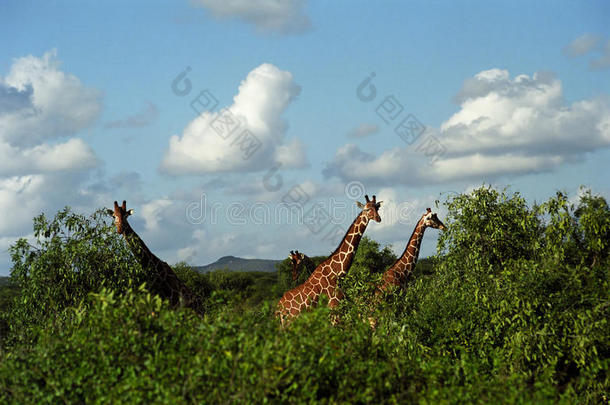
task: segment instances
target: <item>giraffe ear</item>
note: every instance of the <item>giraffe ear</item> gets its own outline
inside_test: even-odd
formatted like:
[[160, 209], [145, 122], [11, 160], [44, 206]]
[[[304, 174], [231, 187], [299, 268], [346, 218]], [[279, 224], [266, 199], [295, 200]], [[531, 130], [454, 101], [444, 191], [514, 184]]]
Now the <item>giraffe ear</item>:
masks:
[[106, 214], [107, 214], [111, 216], [115, 215], [114, 214], [114, 211], [110, 209], [107, 209], [105, 210]]
[[134, 211], [135, 213], [134, 209], [131, 209], [126, 212], [127, 216], [132, 215], [133, 215]]
[[384, 202], [382, 201], [378, 201], [377, 204], [378, 207], [382, 205], [381, 204]]
[[358, 207], [358, 208], [363, 209], [365, 208], [365, 205], [358, 201], [356, 203]]

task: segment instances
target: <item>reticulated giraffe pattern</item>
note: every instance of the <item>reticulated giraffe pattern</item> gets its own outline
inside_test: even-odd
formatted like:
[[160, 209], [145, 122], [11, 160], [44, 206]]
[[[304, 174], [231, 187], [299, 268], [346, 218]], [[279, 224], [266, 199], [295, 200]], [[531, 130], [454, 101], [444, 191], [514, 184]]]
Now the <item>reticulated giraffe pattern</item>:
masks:
[[378, 287], [380, 292], [386, 291], [391, 286], [396, 286], [400, 287], [404, 285], [409, 276], [413, 271], [419, 255], [421, 243], [424, 235], [425, 229], [429, 227], [444, 230], [445, 226], [438, 218], [436, 213], [432, 213], [431, 209], [427, 207], [427, 211], [422, 216], [416, 225], [414, 230], [401, 257], [391, 266], [386, 270]]
[[357, 203], [362, 210], [348, 229], [343, 239], [337, 248], [328, 258], [318, 265], [309, 278], [302, 284], [286, 292], [278, 303], [277, 313], [283, 326], [288, 318], [297, 316], [304, 310], [317, 304], [321, 295], [326, 295], [329, 299], [328, 304], [331, 308], [338, 305], [343, 296], [337, 285], [338, 280], [341, 276], [345, 275], [351, 266], [355, 253], [363, 234], [370, 220], [381, 221], [378, 210], [382, 202], [377, 202], [374, 195], [371, 201], [366, 195], [366, 204]]
[[164, 298], [169, 300], [172, 305], [182, 305], [191, 308], [201, 314], [202, 312], [202, 306], [199, 299], [177, 276], [171, 267], [152, 253], [135, 231], [131, 227], [126, 218], [133, 214], [133, 209], [126, 210], [126, 201], [124, 201], [120, 207], [116, 201], [114, 203], [114, 210], [107, 210], [109, 214], [113, 216], [116, 227], [119, 234], [123, 235], [129, 248], [141, 265], [143, 269], [150, 271], [153, 280], [150, 289]]

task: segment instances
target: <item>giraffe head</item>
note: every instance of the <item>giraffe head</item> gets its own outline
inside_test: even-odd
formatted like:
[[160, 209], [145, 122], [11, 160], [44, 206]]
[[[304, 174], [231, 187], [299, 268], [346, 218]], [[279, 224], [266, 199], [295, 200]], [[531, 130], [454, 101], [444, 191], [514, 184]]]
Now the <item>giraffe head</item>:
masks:
[[305, 258], [305, 254], [301, 253], [297, 250], [295, 251], [290, 251], [290, 253], [289, 257], [293, 265], [298, 266], [302, 261]]
[[126, 207], [126, 203], [125, 199], [120, 207], [117, 202], [118, 201], [114, 201], [114, 210], [107, 209], [107, 213], [113, 216], [115, 224], [117, 228], [117, 233], [122, 234], [124, 230], [123, 224], [125, 223], [128, 216], [133, 214], [134, 210], [133, 209], [127, 210]]
[[362, 209], [366, 216], [370, 220], [374, 220], [377, 222], [381, 222], [381, 219], [379, 215], [378, 211], [383, 201], [376, 202], [376, 197], [374, 194], [371, 200], [368, 196], [369, 195], [365, 195], [366, 204], [364, 204], [357, 202], [358, 207]]
[[430, 208], [427, 208], [427, 210], [425, 214], [424, 214], [422, 218], [424, 225], [424, 226], [442, 230], [446, 230], [446, 228], [444, 224], [438, 219], [437, 214], [432, 212]]

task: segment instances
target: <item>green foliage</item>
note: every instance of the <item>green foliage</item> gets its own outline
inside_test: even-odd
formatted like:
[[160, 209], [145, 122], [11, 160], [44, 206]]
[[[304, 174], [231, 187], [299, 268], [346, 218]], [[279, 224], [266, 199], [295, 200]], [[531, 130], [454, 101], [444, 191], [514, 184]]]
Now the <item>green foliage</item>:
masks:
[[398, 259], [388, 246], [381, 248], [380, 244], [364, 235], [361, 240], [352, 265], [347, 275], [340, 280], [340, 286], [345, 296], [344, 306], [357, 306], [360, 313], [370, 306], [370, 300], [374, 293], [384, 271]]
[[4, 280], [4, 277], [0, 286], [0, 341], [4, 340], [9, 333], [10, 329], [8, 320], [6, 314], [12, 310], [13, 303], [15, 299], [19, 294], [19, 287], [10, 282], [10, 280]]
[[498, 191], [490, 187], [482, 187], [469, 194], [462, 194], [452, 197], [445, 203], [448, 212], [445, 224], [451, 224], [446, 231], [441, 233], [438, 244], [438, 251], [445, 255], [444, 260], [445, 265], [453, 269], [476, 270], [483, 277], [498, 270], [500, 265], [514, 259], [530, 259], [535, 256], [540, 245], [539, 236], [541, 232], [541, 224], [535, 210], [529, 208], [520, 194], [507, 195], [506, 190]]
[[122, 292], [134, 283], [138, 284], [147, 281], [147, 276], [142, 270], [117, 234], [107, 222], [108, 216], [100, 209], [88, 218], [72, 212], [67, 207], [50, 220], [42, 214], [34, 219], [34, 240], [31, 244], [27, 239], [19, 239], [10, 249], [13, 265], [11, 272], [11, 280], [20, 290], [8, 317], [13, 337], [27, 337], [32, 335], [32, 329], [43, 322], [49, 317], [58, 316], [66, 307], [77, 306], [90, 292], [108, 288]]
[[592, 195], [590, 190], [584, 190], [576, 207], [571, 204], [564, 193], [558, 192], [555, 197], [546, 202], [539, 208], [540, 214], [545, 216], [547, 220], [547, 225], [544, 231], [543, 241], [545, 258], [556, 263], [582, 264], [592, 267], [607, 260], [609, 254], [610, 238], [610, 210], [607, 203], [603, 197]]
[[274, 316], [282, 275], [220, 272], [193, 275], [185, 264], [174, 266], [177, 273], [195, 291], [206, 297], [206, 315], [199, 319], [190, 310], [169, 308], [167, 303], [144, 290], [118, 284], [85, 296], [85, 300], [56, 307], [57, 315], [43, 320], [34, 341], [19, 341], [0, 355], [0, 403], [398, 403], [607, 403], [610, 389], [610, 266], [608, 258], [608, 206], [603, 198], [584, 192], [575, 207], [561, 194], [538, 206], [529, 207], [520, 195], [484, 187], [447, 200], [446, 233], [440, 236], [438, 257], [420, 260], [407, 288], [396, 292], [377, 309], [378, 327], [371, 330], [362, 313], [373, 281], [396, 259], [390, 250], [367, 238], [362, 241], [351, 270], [341, 284], [346, 296], [337, 326], [329, 326], [330, 310], [323, 305], [298, 317], [283, 331]]
[[[110, 218], [102, 208], [89, 217], [74, 213], [67, 207], [48, 220], [43, 213], [34, 219], [34, 240], [19, 239], [10, 248], [13, 265], [11, 272], [11, 282], [18, 291], [11, 302], [9, 311], [2, 313], [3, 322], [10, 325], [9, 336], [10, 340], [31, 339], [37, 334], [36, 329], [48, 319], [60, 316], [65, 308], [77, 306], [92, 292], [97, 292], [105, 288], [121, 293], [131, 287], [145, 283], [151, 286], [155, 275], [143, 270], [109, 220]], [[181, 276], [186, 276], [198, 290], [207, 292], [203, 280], [196, 279], [196, 275], [186, 269], [180, 269]]]
[[207, 276], [193, 270], [193, 268], [184, 262], [179, 262], [172, 267], [178, 278], [196, 295], [202, 298], [209, 297], [214, 289], [214, 287]]

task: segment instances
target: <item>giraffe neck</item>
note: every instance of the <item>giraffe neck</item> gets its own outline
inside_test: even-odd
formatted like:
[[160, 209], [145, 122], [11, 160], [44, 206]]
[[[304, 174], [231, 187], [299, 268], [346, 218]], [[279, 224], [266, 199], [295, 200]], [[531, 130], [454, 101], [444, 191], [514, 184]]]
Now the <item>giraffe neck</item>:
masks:
[[181, 304], [194, 309], [198, 314], [203, 314], [203, 310], [199, 298], [191, 292], [189, 288], [180, 280], [169, 265], [154, 255], [139, 236], [125, 220], [122, 225], [123, 229], [123, 234], [130, 249], [139, 262], [143, 269], [151, 272], [152, 280], [151, 289], [163, 297], [168, 299], [172, 305], [177, 305]]
[[292, 265], [292, 281], [294, 282], [296, 281], [298, 276], [297, 271], [298, 264], [297, 266], [297, 264], [293, 262]]
[[130, 249], [139, 261], [142, 266], [157, 265], [162, 261], [154, 255], [139, 236], [131, 227], [127, 221], [123, 221], [122, 227], [124, 237]]
[[363, 211], [354, 221], [348, 229], [343, 239], [335, 251], [328, 260], [329, 260], [331, 264], [338, 262], [339, 266], [332, 266], [334, 277], [341, 277], [348, 271], [351, 266], [354, 256], [364, 232], [369, 222], [369, 219]]
[[395, 279], [403, 283], [413, 270], [417, 261], [419, 255], [421, 243], [426, 228], [423, 217], [417, 224], [402, 255], [388, 271], [394, 273]]

